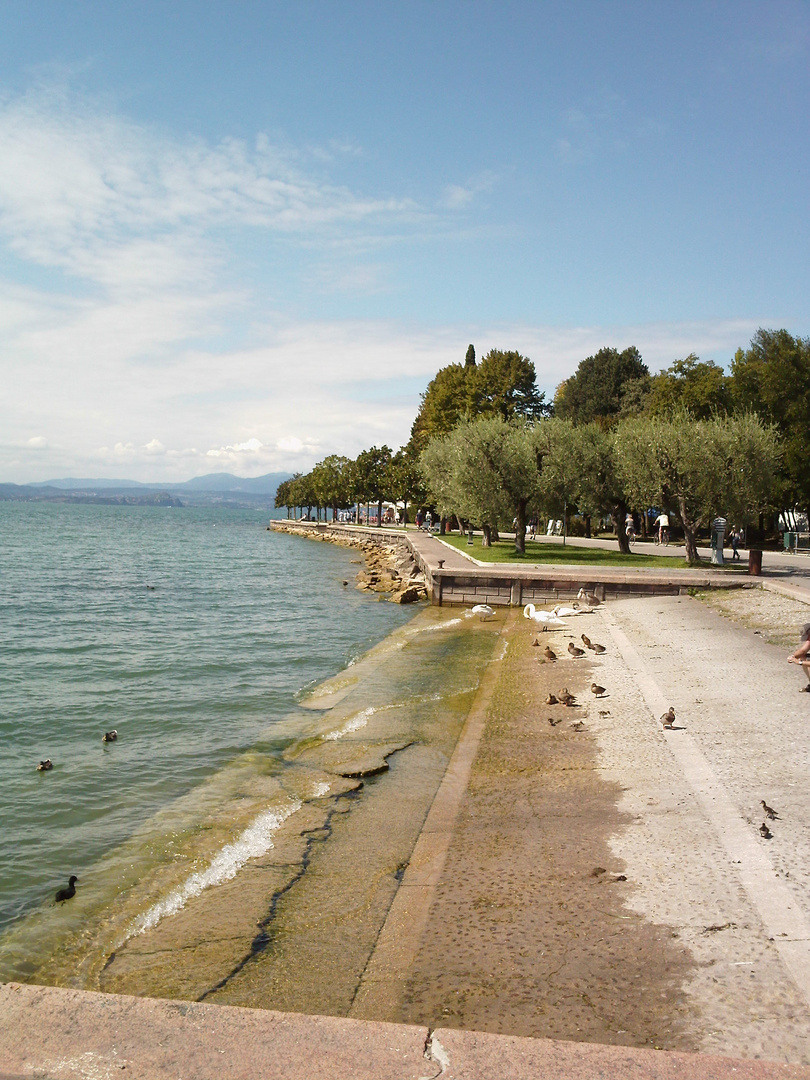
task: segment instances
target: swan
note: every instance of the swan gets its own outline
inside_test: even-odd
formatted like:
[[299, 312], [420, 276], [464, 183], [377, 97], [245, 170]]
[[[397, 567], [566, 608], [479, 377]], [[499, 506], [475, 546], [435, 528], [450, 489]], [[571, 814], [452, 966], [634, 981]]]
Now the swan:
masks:
[[524, 606], [523, 613], [525, 618], [531, 619], [542, 625], [544, 631], [550, 628], [563, 628], [565, 625], [557, 616], [555, 612], [550, 612], [536, 609], [534, 604], [529, 603]]
[[552, 609], [554, 615], [561, 618], [564, 617], [576, 615], [583, 613], [580, 609], [578, 605], [575, 605], [571, 607], [566, 607], [562, 605], [559, 605]]
[[471, 610], [471, 614], [480, 616], [482, 621], [487, 621], [495, 616], [495, 610], [490, 605], [484, 604], [477, 604]]

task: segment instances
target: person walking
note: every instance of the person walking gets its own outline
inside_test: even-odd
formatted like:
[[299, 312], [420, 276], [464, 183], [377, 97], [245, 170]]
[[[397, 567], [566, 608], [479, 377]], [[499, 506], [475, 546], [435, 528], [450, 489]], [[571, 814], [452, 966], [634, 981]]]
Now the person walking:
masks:
[[735, 526], [732, 530], [730, 537], [733, 555], [732, 556], [732, 561], [741, 559], [738, 549], [739, 544], [741, 540], [741, 531]]

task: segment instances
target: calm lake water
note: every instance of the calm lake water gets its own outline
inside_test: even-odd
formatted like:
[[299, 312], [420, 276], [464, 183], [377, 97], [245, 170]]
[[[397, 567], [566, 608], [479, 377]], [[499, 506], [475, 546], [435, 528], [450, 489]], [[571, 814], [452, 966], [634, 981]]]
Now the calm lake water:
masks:
[[[228, 798], [234, 799], [247, 771], [281, 769], [281, 753], [295, 736], [296, 702], [308, 688], [339, 671], [411, 617], [412, 612], [354, 590], [356, 552], [266, 531], [266, 515], [252, 510], [0, 503], [0, 781], [0, 980], [35, 974], [41, 951], [54, 949], [53, 893], [74, 873], [102, 907], [131, 881], [190, 844], [200, 851], [200, 829]], [[51, 772], [37, 773], [36, 764], [46, 756], [55, 763]], [[118, 741], [104, 745], [102, 734], [117, 728]], [[253, 839], [260, 850], [263, 825], [259, 819]], [[205, 866], [216, 865], [216, 852], [206, 852]]]

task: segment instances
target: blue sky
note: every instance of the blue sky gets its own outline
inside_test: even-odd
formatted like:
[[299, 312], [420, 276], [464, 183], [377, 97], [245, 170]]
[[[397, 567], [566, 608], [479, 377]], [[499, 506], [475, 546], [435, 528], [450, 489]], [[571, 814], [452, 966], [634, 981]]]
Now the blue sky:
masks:
[[0, 365], [6, 392], [0, 397], [0, 481], [72, 475], [170, 479], [223, 469], [244, 475], [307, 467], [329, 452], [353, 454], [373, 442], [404, 443], [423, 388], [441, 365], [463, 358], [467, 346], [515, 348], [532, 358], [547, 394], [601, 345], [637, 345], [653, 371], [692, 351], [725, 364], [761, 324], [808, 336], [810, 5], [803, 3], [256, 3], [0, 2]]

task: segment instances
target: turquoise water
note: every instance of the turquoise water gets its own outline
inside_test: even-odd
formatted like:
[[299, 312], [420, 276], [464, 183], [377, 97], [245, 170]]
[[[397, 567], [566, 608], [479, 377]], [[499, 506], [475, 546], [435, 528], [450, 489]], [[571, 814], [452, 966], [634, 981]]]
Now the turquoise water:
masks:
[[[251, 510], [0, 503], [0, 781], [0, 933], [12, 934], [52, 903], [53, 892], [75, 873], [82, 888], [94, 883], [101, 897], [103, 870], [147, 823], [171, 813], [188, 828], [195, 814], [217, 797], [217, 777], [238, 773], [244, 761], [277, 761], [293, 736], [288, 720], [302, 691], [341, 669], [412, 616], [409, 611], [353, 590], [356, 552], [266, 531], [264, 515]], [[24, 974], [19, 965], [5, 968], [0, 955], [0, 978]], [[37, 773], [37, 763], [48, 756], [55, 764], [51, 772]], [[117, 742], [102, 744], [102, 734], [115, 727]], [[132, 875], [141, 870], [129, 860]]]

